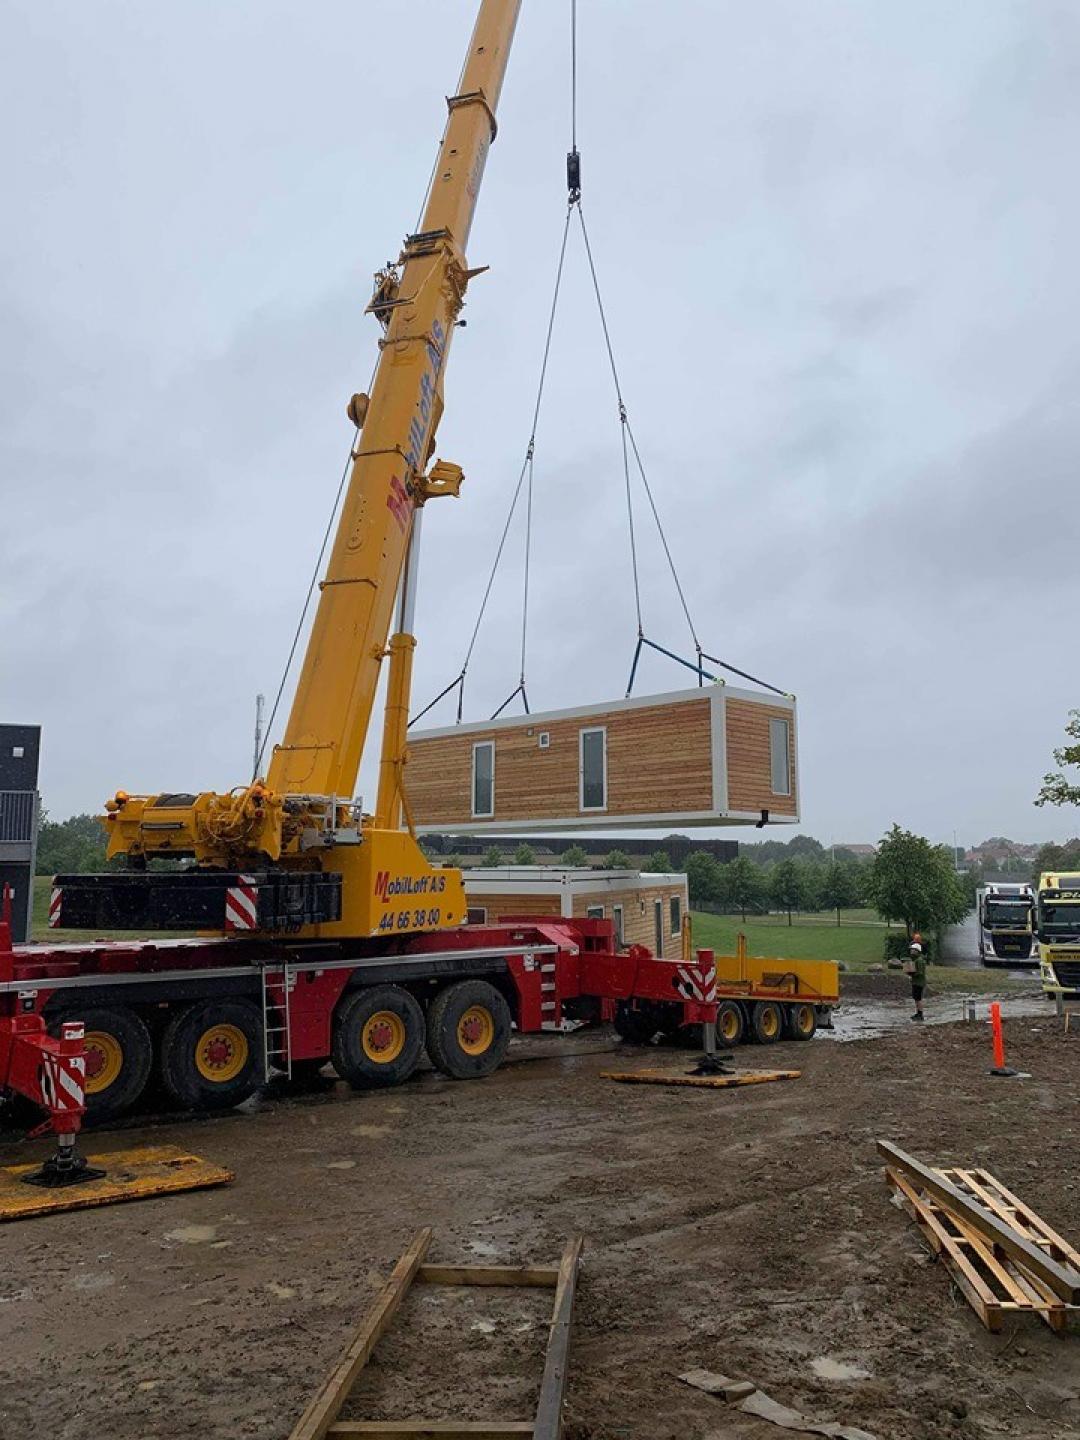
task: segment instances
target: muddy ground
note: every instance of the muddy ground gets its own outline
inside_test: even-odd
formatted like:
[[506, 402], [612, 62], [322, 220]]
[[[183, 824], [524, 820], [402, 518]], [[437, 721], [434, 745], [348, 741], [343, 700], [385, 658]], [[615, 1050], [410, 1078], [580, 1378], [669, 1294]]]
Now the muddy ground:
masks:
[[[985, 1026], [908, 1027], [880, 1039], [741, 1050], [740, 1061], [801, 1067], [801, 1080], [720, 1092], [619, 1086], [598, 1077], [613, 1062], [641, 1064], [640, 1052], [602, 1053], [595, 1041], [554, 1041], [543, 1059], [510, 1064], [485, 1083], [454, 1084], [427, 1072], [397, 1091], [355, 1096], [337, 1084], [212, 1120], [140, 1124], [94, 1137], [97, 1151], [150, 1140], [184, 1145], [237, 1170], [230, 1188], [18, 1223], [0, 1230], [0, 1435], [19, 1439], [285, 1437], [343, 1340], [418, 1225], [434, 1225], [433, 1261], [554, 1263], [569, 1234], [586, 1235], [567, 1408], [567, 1440], [776, 1440], [785, 1432], [737, 1413], [675, 1378], [696, 1365], [755, 1381], [776, 1399], [812, 1415], [860, 1425], [882, 1440], [1080, 1437], [1080, 1335], [1060, 1339], [1031, 1317], [992, 1337], [925, 1254], [913, 1224], [891, 1204], [873, 1142], [888, 1136], [929, 1161], [989, 1167], [1068, 1235], [1080, 1238], [1080, 1181], [1077, 1170], [1080, 1041], [1048, 1017], [1008, 1021], [1009, 1060], [1032, 1072], [1031, 1080], [991, 1079]], [[345, 1412], [357, 1418], [525, 1418], [535, 1400], [550, 1292], [464, 1292], [416, 1287]], [[648, 1060], [681, 1066], [684, 1058], [669, 1051]], [[5, 1146], [3, 1159], [26, 1158], [27, 1147]]]

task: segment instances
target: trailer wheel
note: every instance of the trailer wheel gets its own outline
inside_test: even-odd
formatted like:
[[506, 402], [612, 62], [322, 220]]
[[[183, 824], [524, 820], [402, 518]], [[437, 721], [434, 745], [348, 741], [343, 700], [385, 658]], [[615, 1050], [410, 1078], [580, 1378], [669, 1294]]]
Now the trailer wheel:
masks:
[[207, 1110], [235, 1107], [251, 1096], [260, 1084], [262, 1017], [254, 1004], [243, 999], [222, 999], [195, 1003], [176, 1012], [167, 1024], [161, 1040], [161, 1078], [171, 1098], [186, 1109]]
[[804, 1002], [786, 1007], [784, 1019], [784, 1029], [785, 1037], [793, 1040], [804, 1041], [812, 1039], [817, 1029], [817, 1013], [813, 1004]]
[[478, 980], [464, 980], [450, 985], [436, 996], [429, 1007], [427, 1021], [427, 1050], [433, 1066], [452, 1079], [482, 1078], [493, 1072], [503, 1060], [510, 1038], [511, 1016], [508, 1004], [498, 990], [487, 982]]
[[740, 1005], [733, 1001], [725, 1001], [718, 1006], [716, 1025], [718, 1041], [727, 1046], [735, 1046], [743, 1041], [745, 1029], [745, 1017]]
[[332, 1060], [338, 1074], [356, 1088], [385, 1088], [402, 1083], [414, 1072], [422, 1056], [424, 1044], [424, 1018], [419, 1004], [409, 992], [396, 985], [378, 985], [357, 992], [345, 998], [337, 1010], [334, 1022]]
[[137, 1102], [146, 1087], [152, 1067], [153, 1047], [149, 1031], [138, 1014], [124, 1006], [109, 1007], [99, 1006], [73, 1011], [50, 1022], [50, 1032], [59, 1036], [61, 1026], [65, 1021], [80, 1020], [84, 1023], [86, 1056], [85, 1096], [87, 1120], [93, 1122], [109, 1120], [126, 1112]]
[[783, 1013], [780, 1005], [773, 1001], [759, 1001], [751, 1007], [751, 1027], [754, 1038], [761, 1043], [773, 1043], [780, 1039], [783, 1033]]

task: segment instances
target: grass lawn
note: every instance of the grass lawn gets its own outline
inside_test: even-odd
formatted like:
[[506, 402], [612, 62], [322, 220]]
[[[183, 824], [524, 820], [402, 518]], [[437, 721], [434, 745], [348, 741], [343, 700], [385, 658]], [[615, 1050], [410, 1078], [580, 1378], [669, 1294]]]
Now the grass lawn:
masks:
[[[735, 954], [738, 931], [745, 932], [750, 955], [797, 959], [831, 959], [844, 962], [847, 973], [866, 972], [871, 965], [882, 965], [884, 925], [876, 916], [865, 924], [838, 925], [822, 916], [793, 917], [794, 923], [789, 927], [784, 916], [748, 916], [745, 926], [740, 917], [693, 912], [693, 944], [725, 954]], [[1037, 976], [1017, 980], [995, 969], [929, 965], [928, 982], [938, 989], [998, 992], [1011, 990], [1026, 991], [1038, 989]], [[896, 971], [898, 983], [904, 978]]]

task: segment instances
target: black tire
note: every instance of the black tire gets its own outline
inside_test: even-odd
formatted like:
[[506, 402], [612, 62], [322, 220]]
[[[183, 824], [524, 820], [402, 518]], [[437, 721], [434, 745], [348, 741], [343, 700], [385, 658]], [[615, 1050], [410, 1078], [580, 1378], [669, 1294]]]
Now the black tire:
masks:
[[784, 1032], [785, 1038], [797, 1041], [807, 1041], [813, 1038], [817, 1030], [818, 1018], [815, 1006], [808, 1002], [800, 1002], [785, 1007], [784, 1016]]
[[628, 1001], [617, 1001], [613, 1025], [617, 1034], [625, 1043], [642, 1045], [650, 1043], [661, 1029], [660, 1021], [651, 1006], [647, 1004], [639, 1008], [632, 1007]]
[[716, 1026], [717, 1045], [721, 1048], [732, 1047], [741, 1043], [744, 1039], [746, 1026], [745, 1016], [742, 1008], [736, 1001], [724, 1001], [718, 1006]]
[[125, 1006], [93, 1006], [72, 1011], [49, 1022], [50, 1034], [59, 1035], [61, 1026], [65, 1021], [79, 1020], [84, 1024], [87, 1050], [87, 1066], [85, 1087], [86, 1119], [92, 1123], [111, 1120], [125, 1113], [135, 1105], [146, 1089], [153, 1063], [153, 1045], [149, 1030], [138, 1014]]
[[509, 1006], [500, 992], [486, 981], [465, 980], [450, 985], [438, 994], [429, 1007], [427, 1021], [427, 1050], [433, 1066], [451, 1079], [477, 1079], [489, 1075], [500, 1065], [505, 1055], [511, 1032], [511, 1015]]
[[771, 1044], [782, 1038], [784, 1026], [783, 1010], [780, 1004], [774, 1001], [759, 1001], [752, 1004], [750, 1021], [753, 1038], [760, 1043]]
[[183, 1108], [206, 1111], [235, 1107], [251, 1096], [260, 1084], [262, 1076], [262, 1020], [259, 1010], [249, 1000], [223, 999], [196, 1002], [172, 1014], [161, 1039], [160, 1065], [161, 1079], [171, 1099]]
[[357, 1089], [386, 1088], [400, 1084], [411, 1076], [423, 1055], [425, 1030], [423, 1013], [418, 1002], [409, 992], [396, 985], [378, 985], [347, 995], [338, 1006], [334, 1016], [332, 1062], [339, 1075]]

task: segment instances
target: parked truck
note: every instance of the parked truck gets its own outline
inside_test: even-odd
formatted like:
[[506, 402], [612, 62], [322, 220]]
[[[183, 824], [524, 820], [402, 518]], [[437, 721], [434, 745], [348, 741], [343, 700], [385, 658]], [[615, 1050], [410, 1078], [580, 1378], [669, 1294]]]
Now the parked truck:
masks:
[[1047, 872], [1040, 876], [1037, 893], [1035, 922], [1041, 981], [1045, 994], [1059, 997], [1080, 995], [1080, 873]]
[[980, 960], [985, 965], [1035, 965], [1039, 962], [1034, 932], [1035, 890], [1029, 884], [992, 882], [976, 890], [976, 911]]

